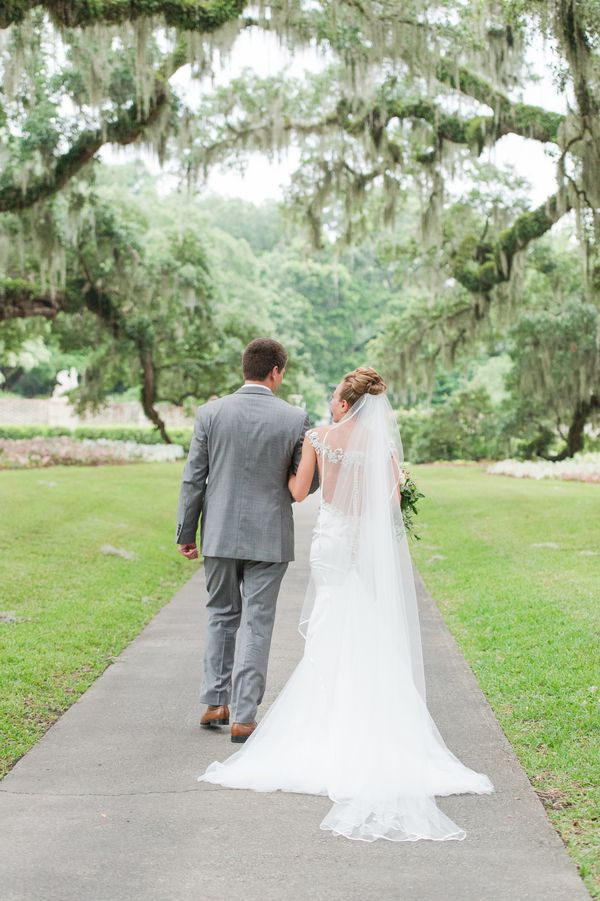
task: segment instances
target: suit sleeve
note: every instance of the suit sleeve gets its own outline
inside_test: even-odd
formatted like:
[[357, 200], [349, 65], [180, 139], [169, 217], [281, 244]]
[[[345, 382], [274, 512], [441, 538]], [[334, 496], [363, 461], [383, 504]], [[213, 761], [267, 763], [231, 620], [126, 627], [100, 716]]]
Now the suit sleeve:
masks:
[[[300, 435], [294, 449], [291, 471], [295, 474], [296, 473], [300, 462], [302, 451], [302, 446], [306, 432], [309, 427], [309, 418], [306, 414]], [[309, 490], [309, 494], [314, 493], [319, 487], [319, 481], [318, 468], [316, 465], [312, 482]]]
[[296, 474], [300, 461], [302, 453], [302, 447], [305, 435], [309, 427], [309, 418], [307, 414], [304, 419], [300, 433], [295, 445], [292, 459], [291, 472]]
[[183, 475], [180, 491], [177, 515], [176, 542], [181, 545], [195, 542], [199, 519], [202, 511], [209, 468], [207, 437], [204, 408], [200, 407], [197, 413], [193, 434]]

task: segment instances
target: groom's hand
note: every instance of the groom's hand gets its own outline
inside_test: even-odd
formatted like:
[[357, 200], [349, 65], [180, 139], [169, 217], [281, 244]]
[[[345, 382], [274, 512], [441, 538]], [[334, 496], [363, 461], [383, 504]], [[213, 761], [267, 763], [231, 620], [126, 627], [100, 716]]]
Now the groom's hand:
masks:
[[187, 544], [179, 544], [178, 549], [181, 554], [188, 559], [198, 559], [198, 552], [196, 543], [189, 543]]

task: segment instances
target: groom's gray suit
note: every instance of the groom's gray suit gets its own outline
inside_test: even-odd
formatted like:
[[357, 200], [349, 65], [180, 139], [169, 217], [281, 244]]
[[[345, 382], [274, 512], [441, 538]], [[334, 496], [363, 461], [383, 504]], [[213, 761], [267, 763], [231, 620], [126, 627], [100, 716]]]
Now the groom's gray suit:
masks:
[[[199, 407], [180, 492], [176, 537], [177, 544], [194, 543], [201, 514], [201, 544], [209, 599], [202, 702], [212, 705], [231, 704], [234, 722], [252, 723], [264, 693], [268, 660], [278, 591], [289, 562], [294, 559], [294, 532], [291, 495], [287, 486], [288, 473], [297, 469], [304, 435], [309, 424], [306, 412], [275, 397], [265, 385], [246, 384], [235, 393]], [[235, 674], [233, 668], [237, 633], [245, 606], [243, 641]], [[311, 491], [319, 484], [314, 480]]]

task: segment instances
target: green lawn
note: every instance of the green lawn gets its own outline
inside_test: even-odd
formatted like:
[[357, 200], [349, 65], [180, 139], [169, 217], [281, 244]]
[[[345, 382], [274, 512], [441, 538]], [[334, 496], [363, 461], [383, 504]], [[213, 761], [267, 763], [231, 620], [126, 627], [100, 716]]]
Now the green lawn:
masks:
[[548, 815], [566, 843], [594, 897], [600, 898], [600, 485], [570, 482], [521, 480], [487, 475], [478, 466], [411, 466], [414, 477], [426, 495], [417, 521], [422, 541], [412, 545], [414, 560], [547, 810]]
[[[566, 842], [594, 897], [600, 897], [599, 803], [600, 799], [600, 486], [550, 481], [538, 482], [486, 475], [476, 466], [416, 466], [411, 469], [426, 496], [418, 519], [422, 542], [413, 545], [414, 559], [555, 825]], [[0, 719], [2, 735], [1, 772], [5, 772], [90, 684], [197, 567], [175, 555], [174, 523], [181, 464], [139, 464], [95, 467], [57, 467], [41, 470], [0, 472], [0, 611], [16, 611], [18, 622], [0, 624]], [[99, 553], [104, 543], [135, 552], [139, 558], [132, 561]]]
[[[0, 776], [33, 745], [50, 724], [84, 691], [198, 566], [177, 555], [174, 539], [177, 495], [183, 465], [151, 463], [100, 467], [60, 467], [22, 471], [0, 471], [0, 611], [15, 611], [17, 623], [0, 623]], [[139, 559], [129, 560], [102, 554], [99, 549], [105, 544], [136, 553]]]

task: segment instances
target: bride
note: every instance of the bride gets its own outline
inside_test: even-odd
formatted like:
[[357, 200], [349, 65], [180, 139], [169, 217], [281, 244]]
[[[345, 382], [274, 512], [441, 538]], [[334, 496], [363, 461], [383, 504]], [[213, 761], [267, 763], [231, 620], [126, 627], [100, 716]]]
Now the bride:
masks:
[[462, 793], [491, 793], [495, 789], [487, 776], [466, 767], [446, 746], [426, 706], [425, 683], [415, 587], [400, 505], [402, 447], [395, 418], [381, 377], [372, 368], [359, 368], [343, 377], [331, 400], [333, 425], [307, 431], [298, 472], [289, 478], [289, 488], [297, 502], [306, 499], [316, 465], [320, 469], [321, 501], [310, 553], [311, 575], [299, 626], [305, 641], [303, 658], [245, 746], [222, 763], [213, 762], [199, 780], [229, 787], [268, 791], [278, 790], [329, 796], [333, 804], [320, 827], [351, 839], [399, 841], [465, 839], [466, 832], [437, 808], [434, 797]]

